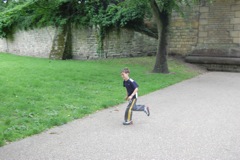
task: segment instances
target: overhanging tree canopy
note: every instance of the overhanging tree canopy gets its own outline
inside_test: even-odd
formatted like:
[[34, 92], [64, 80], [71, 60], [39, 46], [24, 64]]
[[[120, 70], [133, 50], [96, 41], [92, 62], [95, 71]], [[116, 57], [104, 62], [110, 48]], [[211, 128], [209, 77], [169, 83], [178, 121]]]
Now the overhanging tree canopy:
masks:
[[10, 1], [8, 2], [8, 6], [1, 4], [0, 23], [0, 37], [6, 37], [9, 33], [11, 34], [10, 30], [17, 29], [29, 29], [41, 27], [52, 26], [60, 26], [69, 23], [73, 23], [77, 25], [88, 26], [94, 25], [98, 25], [106, 27], [123, 27], [129, 24], [127, 22], [136, 23], [142, 23], [146, 10], [146, 6], [140, 3], [133, 6], [127, 6], [123, 3], [117, 0], [107, 0], [103, 1], [97, 0], [23, 0], [19, 0], [18, 3]]

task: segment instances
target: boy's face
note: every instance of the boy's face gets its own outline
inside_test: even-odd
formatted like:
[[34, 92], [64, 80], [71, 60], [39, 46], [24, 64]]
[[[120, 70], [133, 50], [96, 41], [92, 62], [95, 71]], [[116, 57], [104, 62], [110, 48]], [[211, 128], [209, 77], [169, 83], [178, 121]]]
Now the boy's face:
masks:
[[128, 73], [123, 72], [122, 71], [121, 76], [124, 80], [128, 80], [129, 78], [129, 77]]

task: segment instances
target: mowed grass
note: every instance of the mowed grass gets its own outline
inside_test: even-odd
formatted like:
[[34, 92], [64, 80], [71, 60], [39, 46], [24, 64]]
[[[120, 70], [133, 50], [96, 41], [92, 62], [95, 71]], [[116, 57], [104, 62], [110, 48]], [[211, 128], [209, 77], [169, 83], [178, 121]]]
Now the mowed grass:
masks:
[[54, 126], [62, 125], [68, 122], [85, 116], [99, 110], [119, 104], [124, 102], [124, 98], [126, 93], [125, 89], [122, 85], [122, 79], [120, 75], [121, 68], [129, 67], [131, 71], [130, 77], [136, 80], [140, 87], [139, 96], [143, 95], [193, 77], [199, 74], [197, 72], [188, 68], [184, 65], [172, 59], [169, 60], [169, 67], [172, 74], [155, 74], [151, 73], [155, 62], [155, 57], [129, 58], [99, 60], [77, 61], [71, 60], [65, 61], [44, 59], [28, 57], [23, 57], [1, 53], [0, 56], [0, 147], [10, 142], [24, 138], [31, 135], [39, 133]]

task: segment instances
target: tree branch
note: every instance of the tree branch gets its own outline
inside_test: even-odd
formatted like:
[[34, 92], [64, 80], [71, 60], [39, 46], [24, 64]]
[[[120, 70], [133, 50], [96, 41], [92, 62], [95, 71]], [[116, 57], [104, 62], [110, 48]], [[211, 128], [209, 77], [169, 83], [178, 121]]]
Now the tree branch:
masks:
[[147, 24], [144, 24], [140, 25], [132, 25], [131, 28], [133, 29], [137, 32], [139, 32], [146, 35], [156, 39], [158, 39], [158, 33], [157, 28], [151, 27], [150, 28]]

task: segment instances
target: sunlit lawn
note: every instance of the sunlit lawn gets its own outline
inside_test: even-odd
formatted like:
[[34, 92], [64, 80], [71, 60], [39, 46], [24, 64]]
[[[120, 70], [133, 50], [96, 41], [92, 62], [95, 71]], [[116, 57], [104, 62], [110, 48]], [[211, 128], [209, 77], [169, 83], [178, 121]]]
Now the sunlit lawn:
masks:
[[168, 86], [197, 75], [198, 73], [188, 68], [184, 65], [172, 59], [169, 59], [169, 67], [172, 74], [155, 74], [151, 73], [155, 61], [155, 57], [130, 58], [81, 61], [75, 61], [71, 60], [67, 61], [42, 59], [38, 58], [24, 57], [1, 53], [0, 56], [0, 146], [5, 144], [43, 131], [54, 126], [64, 124], [75, 119], [80, 118], [101, 109], [113, 106], [124, 102], [124, 97], [126, 92], [122, 85], [122, 80], [120, 76], [121, 69], [125, 67], [129, 67], [131, 71], [130, 77], [136, 80], [140, 87], [140, 96], [148, 93]]

